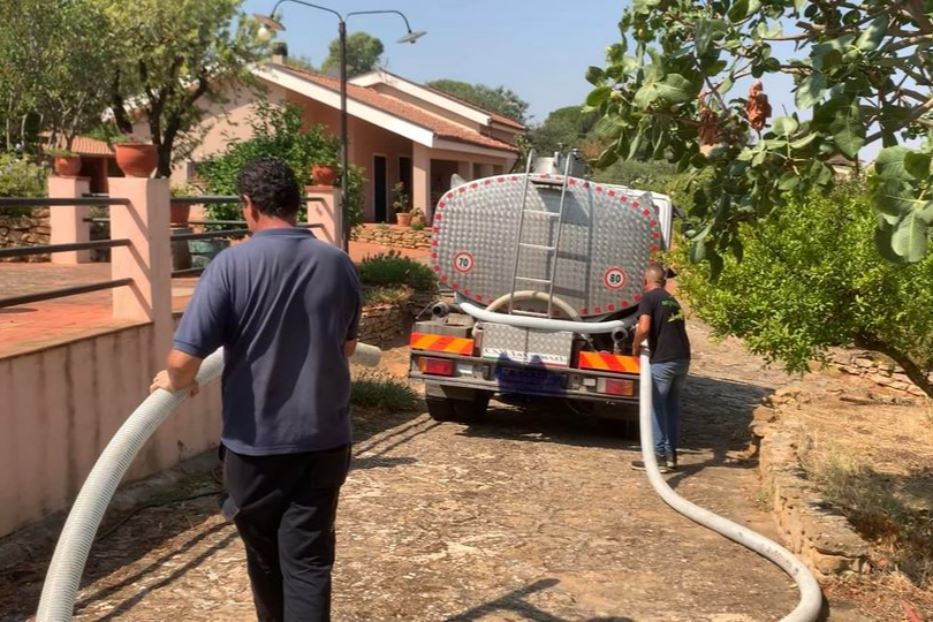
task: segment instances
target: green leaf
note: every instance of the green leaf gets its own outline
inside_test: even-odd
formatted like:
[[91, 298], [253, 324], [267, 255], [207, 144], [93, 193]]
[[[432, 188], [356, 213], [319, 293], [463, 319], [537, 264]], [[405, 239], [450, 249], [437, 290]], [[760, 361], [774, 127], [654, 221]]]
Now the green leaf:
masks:
[[694, 90], [692, 84], [679, 74], [668, 74], [663, 82], [647, 82], [635, 93], [634, 102], [640, 109], [647, 110], [658, 100], [670, 103], [682, 103], [692, 98]]
[[860, 110], [857, 104], [853, 104], [844, 115], [839, 115], [830, 127], [835, 142], [840, 151], [851, 160], [857, 159], [859, 149], [865, 144], [865, 128], [862, 122]]
[[876, 50], [880, 45], [887, 32], [889, 21], [888, 13], [883, 13], [869, 24], [862, 32], [856, 41], [856, 47], [863, 52], [870, 52]]
[[706, 249], [705, 242], [701, 240], [690, 243], [689, 258], [692, 263], [698, 263], [706, 257]]
[[912, 212], [905, 215], [895, 226], [891, 236], [891, 247], [894, 253], [911, 263], [917, 262], [923, 259], [927, 251], [928, 237], [928, 225], [920, 218], [916, 212]]
[[819, 135], [816, 133], [810, 133], [804, 137], [790, 143], [790, 147], [795, 150], [800, 150], [804, 149], [812, 143]]
[[826, 93], [827, 87], [825, 77], [820, 73], [815, 72], [810, 75], [805, 77], [798, 83], [795, 95], [795, 101], [798, 108], [803, 109], [808, 109], [812, 107], [820, 101]]
[[734, 84], [734, 80], [731, 74], [726, 78], [725, 78], [721, 84], [717, 88], [718, 92], [723, 95], [727, 94], [732, 88]]
[[780, 117], [774, 121], [772, 128], [775, 134], [779, 136], [790, 137], [796, 132], [799, 127], [797, 120], [792, 117]]
[[790, 172], [781, 177], [778, 183], [778, 189], [787, 192], [794, 190], [800, 184], [800, 177], [796, 173]]
[[596, 160], [591, 163], [594, 168], [601, 169], [608, 167], [617, 161], [619, 157], [618, 151], [616, 145], [613, 145], [604, 150]]
[[875, 247], [881, 257], [887, 261], [894, 264], [901, 265], [905, 263], [904, 259], [895, 252], [892, 247], [892, 235], [894, 231], [894, 227], [883, 222], [879, 222], [874, 231], [873, 236]]
[[903, 180], [909, 178], [910, 174], [906, 171], [905, 159], [910, 150], [901, 146], [895, 146], [882, 149], [875, 160], [875, 169], [880, 178]]
[[712, 250], [708, 252], [708, 259], [710, 266], [710, 278], [711, 282], [716, 283], [718, 280], [722, 272], [724, 264], [723, 259], [719, 254]]
[[904, 168], [911, 176], [920, 181], [924, 181], [930, 178], [931, 172], [930, 168], [931, 160], [931, 153], [909, 152], [904, 155]]
[[734, 23], [742, 21], [749, 13], [750, 5], [749, 0], [736, 0], [728, 10], [727, 15], [730, 21]]
[[876, 208], [883, 214], [893, 216], [892, 224], [905, 214], [914, 209], [915, 203], [911, 186], [901, 179], [892, 177], [879, 177], [874, 194]]
[[611, 87], [607, 86], [601, 86], [591, 91], [586, 98], [586, 104], [594, 108], [598, 107], [604, 103], [609, 97], [612, 91]]
[[585, 75], [585, 79], [589, 82], [594, 85], [598, 85], [600, 81], [604, 78], [604, 71], [599, 67], [593, 66], [589, 66], [587, 70]]

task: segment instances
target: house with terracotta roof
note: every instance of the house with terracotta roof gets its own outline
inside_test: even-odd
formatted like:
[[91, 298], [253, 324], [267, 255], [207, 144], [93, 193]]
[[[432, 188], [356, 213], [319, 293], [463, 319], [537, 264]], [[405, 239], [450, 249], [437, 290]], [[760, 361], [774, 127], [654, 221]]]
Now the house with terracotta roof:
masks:
[[[107, 142], [84, 136], [78, 136], [73, 139], [70, 151], [81, 157], [81, 169], [78, 176], [89, 178], [90, 193], [108, 193], [108, 177], [123, 176], [115, 162], [115, 153], [113, 149]], [[66, 146], [64, 140], [60, 138], [57, 143], [53, 146], [63, 150]]]
[[[516, 139], [526, 128], [519, 123], [383, 70], [378, 70], [354, 78], [348, 83], [349, 161], [365, 169], [364, 216], [368, 222], [394, 222], [392, 186], [400, 181], [405, 186], [413, 207], [421, 209], [430, 217], [438, 197], [449, 189], [452, 175], [456, 174], [467, 180], [509, 172], [520, 155]], [[275, 57], [271, 62], [254, 68], [253, 73], [264, 88], [266, 100], [275, 103], [290, 102], [302, 108], [306, 125], [323, 124], [336, 136], [340, 130], [339, 80], [286, 65], [283, 57]], [[225, 93], [224, 103], [212, 104], [202, 126], [203, 139], [186, 161], [178, 164], [172, 178], [174, 183], [190, 182], [196, 178], [198, 163], [221, 151], [232, 138], [245, 139], [249, 137], [251, 116], [256, 113], [257, 95], [251, 89], [237, 88]]]

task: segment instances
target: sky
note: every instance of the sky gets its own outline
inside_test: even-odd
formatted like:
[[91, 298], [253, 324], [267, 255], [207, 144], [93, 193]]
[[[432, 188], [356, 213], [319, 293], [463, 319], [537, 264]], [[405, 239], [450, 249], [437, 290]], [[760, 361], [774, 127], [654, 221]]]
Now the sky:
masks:
[[[620, 40], [618, 22], [627, 3], [619, 0], [318, 0], [314, 2], [344, 13], [363, 10], [394, 9], [404, 12], [414, 31], [424, 30], [428, 33], [414, 44], [395, 43], [406, 31], [402, 19], [396, 15], [354, 16], [348, 20], [348, 32], [365, 31], [381, 39], [385, 46], [384, 63], [390, 71], [420, 83], [443, 78], [510, 88], [529, 103], [530, 124], [542, 123], [551, 111], [564, 106], [582, 104], [591, 87], [583, 78], [588, 65], [604, 66], [605, 47]], [[325, 12], [286, 1], [279, 9], [286, 29], [278, 38], [287, 42], [290, 56], [306, 56], [317, 66], [327, 57], [329, 43], [337, 36], [337, 18]], [[773, 108], [773, 117], [795, 112], [792, 79], [785, 74], [772, 74], [764, 77], [765, 91]], [[247, 13], [269, 14], [276, 0], [246, 0], [243, 6]], [[737, 83], [733, 96], [744, 96], [752, 80]], [[861, 159], [874, 159], [878, 144], [862, 150]], [[792, 54], [792, 45], [774, 50], [776, 55]]]

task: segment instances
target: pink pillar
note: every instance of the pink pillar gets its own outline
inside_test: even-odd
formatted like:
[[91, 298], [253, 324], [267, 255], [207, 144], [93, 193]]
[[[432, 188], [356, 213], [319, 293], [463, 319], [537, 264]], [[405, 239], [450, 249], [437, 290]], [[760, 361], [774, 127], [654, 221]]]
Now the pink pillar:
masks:
[[339, 247], [342, 246], [343, 219], [340, 207], [341, 199], [340, 189], [333, 186], [312, 185], [306, 188], [306, 194], [308, 199], [307, 208], [308, 215], [307, 220], [309, 224], [319, 223], [324, 227], [311, 230], [317, 238]]
[[[90, 206], [55, 206], [50, 208], [50, 244], [64, 244], [80, 242], [86, 242], [90, 240], [90, 224], [84, 220], [90, 216]], [[48, 198], [78, 198], [89, 192], [89, 179], [82, 177], [61, 177], [52, 175], [47, 178]], [[90, 250], [68, 251], [50, 254], [52, 263], [61, 264], [71, 264], [86, 263], [90, 261]]]
[[431, 201], [431, 161], [429, 148], [413, 142], [412, 157], [412, 206], [423, 210], [428, 221], [432, 221], [434, 206]]
[[473, 171], [473, 163], [469, 161], [459, 161], [457, 174], [466, 181], [470, 181], [474, 179]]
[[169, 180], [163, 179], [133, 178], [109, 178], [110, 197], [129, 199], [130, 205], [114, 205], [110, 207], [111, 239], [130, 239], [130, 245], [112, 248], [111, 270], [113, 279], [132, 278], [132, 286], [113, 289], [113, 318], [153, 322], [156, 330], [155, 349], [160, 352], [160, 358], [168, 351], [171, 335], [171, 276], [172, 266], [169, 219], [170, 205]]

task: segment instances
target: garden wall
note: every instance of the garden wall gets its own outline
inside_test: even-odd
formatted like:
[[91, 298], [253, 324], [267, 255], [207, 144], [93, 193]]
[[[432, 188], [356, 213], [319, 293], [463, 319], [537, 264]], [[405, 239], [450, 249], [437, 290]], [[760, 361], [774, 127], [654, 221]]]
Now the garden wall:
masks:
[[[0, 212], [0, 248], [28, 245], [49, 244], [51, 228], [50, 227], [49, 208], [33, 208], [28, 214], [16, 215]], [[17, 262], [46, 262], [51, 259], [47, 253], [42, 255], [31, 255], [19, 258], [0, 259], [0, 261]]]
[[430, 229], [417, 230], [393, 225], [380, 224], [382, 225], [363, 225], [354, 228], [351, 233], [351, 239], [356, 241], [398, 248], [430, 249]]

